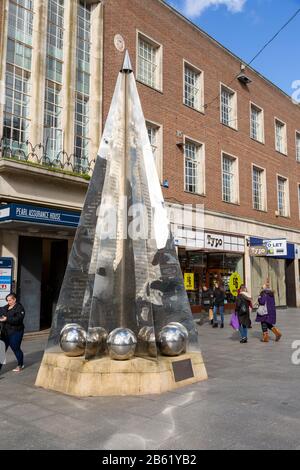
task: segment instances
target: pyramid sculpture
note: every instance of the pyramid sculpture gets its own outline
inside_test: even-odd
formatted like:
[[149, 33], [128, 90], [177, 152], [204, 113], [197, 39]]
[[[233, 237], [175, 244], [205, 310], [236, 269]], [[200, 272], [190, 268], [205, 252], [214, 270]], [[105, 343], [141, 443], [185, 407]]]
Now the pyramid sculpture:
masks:
[[[61, 353], [60, 344], [61, 331], [68, 324], [78, 324], [88, 334], [101, 326], [108, 334], [118, 328], [131, 330], [137, 340], [135, 356], [156, 362], [161, 355], [157, 346], [161, 329], [171, 322], [178, 322], [188, 331], [187, 352], [200, 351], [197, 330], [194, 323], [169, 223], [151, 146], [129, 56], [127, 51], [123, 66], [119, 74], [102, 138], [93, 174], [90, 182], [60, 293], [46, 350], [46, 354]], [[108, 357], [107, 348], [101, 348], [92, 354], [88, 340], [83, 356], [85, 360]], [[151, 351], [141, 334], [146, 329], [152, 331]]]

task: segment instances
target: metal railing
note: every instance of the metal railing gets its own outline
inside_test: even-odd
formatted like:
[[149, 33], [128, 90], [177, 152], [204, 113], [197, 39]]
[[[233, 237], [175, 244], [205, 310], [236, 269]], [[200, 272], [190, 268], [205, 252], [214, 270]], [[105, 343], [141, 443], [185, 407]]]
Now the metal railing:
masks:
[[52, 169], [59, 170], [63, 172], [73, 173], [77, 175], [84, 175], [91, 176], [95, 163], [95, 159], [90, 159], [87, 157], [80, 158], [74, 154], [69, 154], [63, 150], [58, 152], [54, 158], [49, 157], [46, 147], [41, 143], [34, 145], [29, 141], [20, 144], [18, 141], [13, 141], [3, 137], [0, 140], [0, 159], [8, 159], [46, 168], [47, 169]]

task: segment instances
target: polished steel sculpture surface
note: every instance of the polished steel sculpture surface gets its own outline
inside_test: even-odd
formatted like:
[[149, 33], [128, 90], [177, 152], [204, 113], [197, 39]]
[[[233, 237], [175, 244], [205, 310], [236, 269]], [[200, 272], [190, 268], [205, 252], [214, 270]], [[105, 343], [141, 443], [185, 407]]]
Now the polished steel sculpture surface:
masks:
[[[94, 328], [103, 328], [109, 335], [107, 344], [111, 358], [118, 355], [116, 348], [126, 348], [137, 355], [154, 361], [159, 353], [158, 344], [162, 351], [179, 354], [185, 350], [181, 343], [187, 344], [187, 351], [199, 351], [198, 337], [184, 285], [181, 269], [169, 225], [160, 183], [131, 64], [127, 53], [119, 75], [102, 138], [92, 178], [90, 182], [66, 271], [53, 320], [47, 351], [59, 351], [60, 332], [66, 324], [76, 322], [88, 334], [84, 353], [87, 360], [109, 354], [103, 342], [98, 346]], [[136, 346], [117, 343], [125, 334], [115, 333], [116, 327], [126, 331], [131, 330], [137, 341]], [[177, 322], [185, 326], [184, 334], [178, 325], [165, 326], [172, 322]]]
[[182, 329], [175, 325], [171, 325], [169, 324], [163, 328], [159, 334], [159, 344], [160, 350], [163, 355], [170, 356], [177, 356], [181, 354], [186, 351], [186, 347], [187, 339], [186, 335], [183, 333]]
[[84, 355], [86, 346], [86, 333], [83, 327], [77, 324], [72, 323], [65, 325], [61, 332], [60, 337], [60, 346], [62, 350], [67, 356], [72, 357], [76, 357]]
[[118, 360], [127, 360], [133, 357], [135, 350], [137, 342], [136, 336], [130, 329], [126, 328], [115, 328], [108, 336], [107, 341], [108, 351], [111, 359]]
[[104, 328], [100, 327], [90, 327], [88, 330], [86, 341], [86, 356], [88, 356], [88, 358], [92, 358], [103, 353], [105, 353], [107, 347], [106, 343], [108, 334], [106, 330]]

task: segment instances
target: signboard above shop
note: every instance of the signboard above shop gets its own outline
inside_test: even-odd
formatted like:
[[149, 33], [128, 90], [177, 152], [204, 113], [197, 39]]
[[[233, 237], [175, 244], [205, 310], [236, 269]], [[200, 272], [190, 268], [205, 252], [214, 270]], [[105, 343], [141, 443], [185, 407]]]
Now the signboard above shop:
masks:
[[[250, 256], [261, 256], [272, 257], [282, 259], [295, 259], [297, 250], [297, 246], [292, 243], [287, 242], [287, 240], [283, 238], [273, 239], [265, 239], [253, 237], [250, 237]], [[265, 249], [265, 254], [263, 253]]]
[[287, 240], [285, 239], [279, 239], [269, 240], [263, 239], [263, 244], [266, 248], [267, 252], [266, 256], [286, 256], [287, 254]]
[[263, 256], [263, 257], [267, 256], [267, 250], [266, 246], [254, 246], [249, 248], [249, 255], [252, 256]]
[[59, 226], [72, 227], [77, 227], [80, 217], [80, 213], [44, 207], [35, 206], [12, 203], [1, 207], [0, 212], [0, 223], [2, 222], [17, 221]]

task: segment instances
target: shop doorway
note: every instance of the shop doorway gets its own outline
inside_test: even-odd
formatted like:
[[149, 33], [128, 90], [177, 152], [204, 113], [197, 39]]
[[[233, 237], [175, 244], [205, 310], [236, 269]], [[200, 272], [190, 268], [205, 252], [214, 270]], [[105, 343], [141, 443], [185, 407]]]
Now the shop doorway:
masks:
[[297, 307], [296, 294], [296, 287], [295, 264], [296, 260], [286, 260], [286, 270], [285, 274], [286, 274], [285, 278], [286, 284], [286, 294], [287, 306], [293, 308]]
[[25, 331], [36, 331], [49, 328], [52, 322], [52, 318], [57, 302], [67, 263], [68, 255], [68, 240], [63, 240], [45, 239], [34, 237], [19, 237], [19, 254], [18, 258], [19, 262], [18, 277], [18, 297], [24, 306], [26, 312], [25, 319]]
[[45, 329], [51, 327], [52, 319], [57, 303], [67, 263], [68, 251], [68, 244], [67, 240], [59, 240], [43, 239], [43, 267], [42, 272], [41, 295], [40, 329]]

